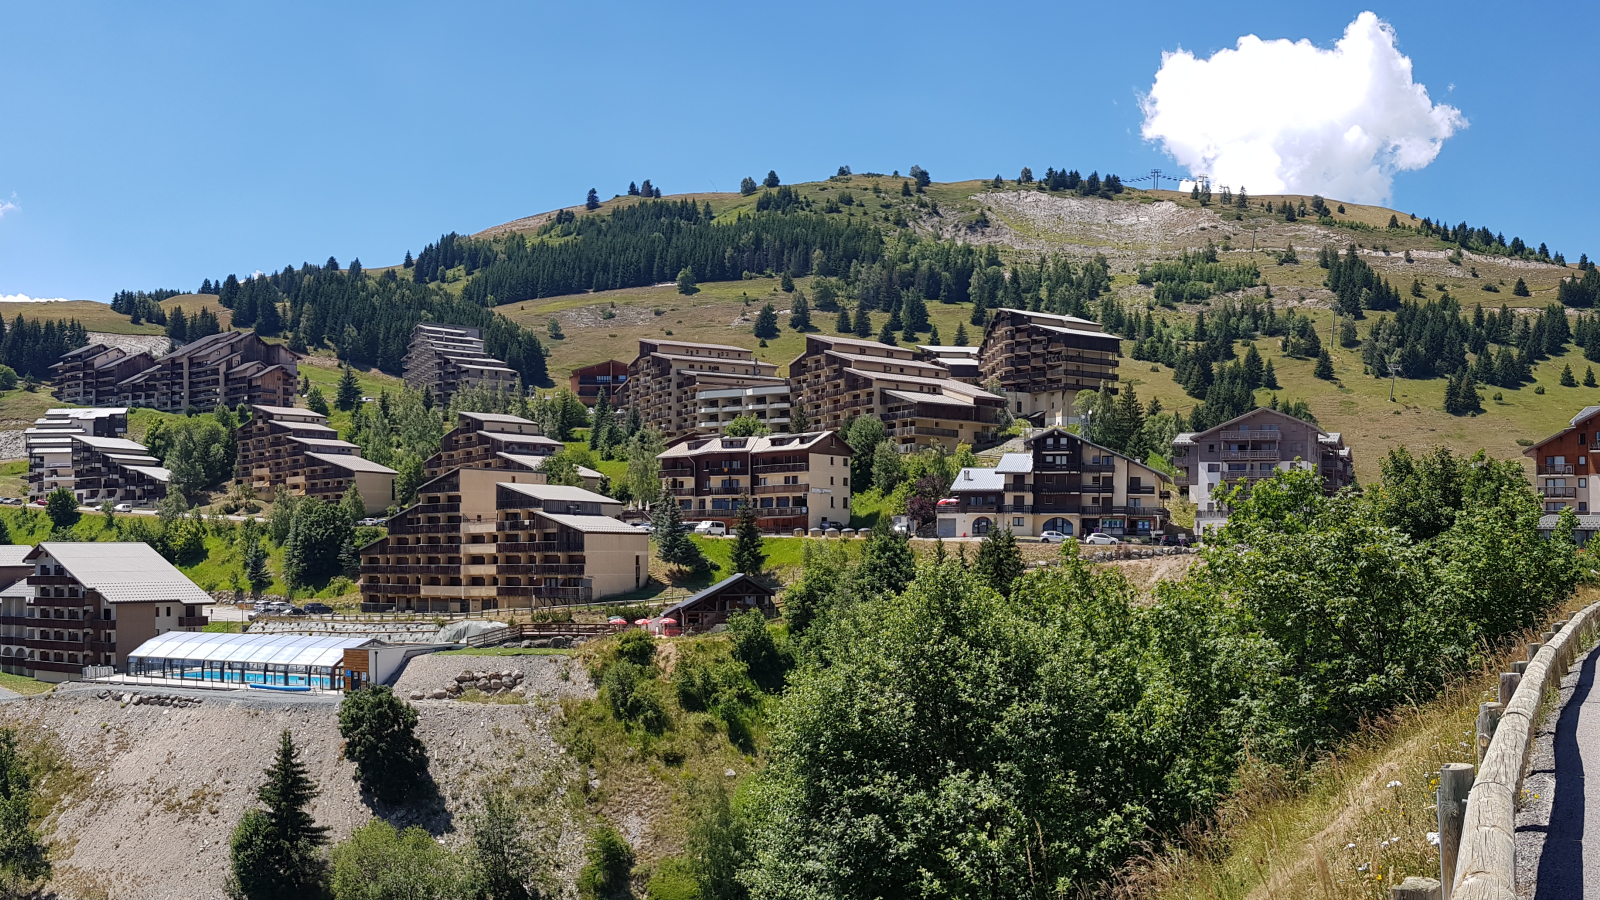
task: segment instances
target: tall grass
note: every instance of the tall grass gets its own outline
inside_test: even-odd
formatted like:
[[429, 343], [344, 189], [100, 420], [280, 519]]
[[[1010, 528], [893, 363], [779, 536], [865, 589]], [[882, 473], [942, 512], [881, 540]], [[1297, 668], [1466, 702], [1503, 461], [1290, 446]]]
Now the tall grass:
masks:
[[[1510, 646], [1483, 668], [1450, 684], [1437, 698], [1403, 707], [1367, 724], [1338, 751], [1292, 772], [1251, 762], [1242, 767], [1236, 790], [1209, 822], [1193, 824], [1172, 849], [1147, 854], [1130, 864], [1109, 893], [1123, 900], [1176, 900], [1181, 897], [1214, 900], [1379, 900], [1407, 876], [1439, 877], [1438, 850], [1427, 837], [1437, 830], [1435, 794], [1440, 766], [1453, 762], [1475, 763], [1474, 734], [1479, 703], [1496, 699], [1499, 673], [1524, 656]], [[1556, 619], [1600, 599], [1600, 587], [1580, 587]], [[1515, 648], [1537, 639], [1537, 629], [1522, 636]]]

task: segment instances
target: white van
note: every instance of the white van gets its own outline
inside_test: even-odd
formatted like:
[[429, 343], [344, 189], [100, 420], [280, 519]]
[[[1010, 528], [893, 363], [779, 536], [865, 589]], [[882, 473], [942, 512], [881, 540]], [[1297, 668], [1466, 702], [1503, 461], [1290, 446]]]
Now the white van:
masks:
[[692, 533], [703, 536], [725, 536], [727, 532], [726, 524], [720, 521], [710, 520], [698, 522]]

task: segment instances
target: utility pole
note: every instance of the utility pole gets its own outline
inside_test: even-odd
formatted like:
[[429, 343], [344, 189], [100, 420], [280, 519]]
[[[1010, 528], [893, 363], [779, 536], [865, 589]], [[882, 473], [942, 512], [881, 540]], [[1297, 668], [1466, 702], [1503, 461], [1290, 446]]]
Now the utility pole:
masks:
[[1395, 379], [1400, 368], [1398, 361], [1398, 353], [1392, 353], [1386, 361], [1389, 372], [1391, 376], [1391, 387], [1389, 397], [1389, 402], [1394, 402]]

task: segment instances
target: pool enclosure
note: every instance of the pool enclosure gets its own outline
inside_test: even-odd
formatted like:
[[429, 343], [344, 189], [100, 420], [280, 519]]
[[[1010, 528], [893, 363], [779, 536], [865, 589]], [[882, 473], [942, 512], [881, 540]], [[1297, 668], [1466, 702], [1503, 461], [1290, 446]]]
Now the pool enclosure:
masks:
[[146, 641], [129, 655], [126, 670], [127, 677], [184, 680], [215, 684], [328, 690], [343, 686], [345, 651], [377, 644], [369, 636], [323, 636], [186, 632], [172, 631]]

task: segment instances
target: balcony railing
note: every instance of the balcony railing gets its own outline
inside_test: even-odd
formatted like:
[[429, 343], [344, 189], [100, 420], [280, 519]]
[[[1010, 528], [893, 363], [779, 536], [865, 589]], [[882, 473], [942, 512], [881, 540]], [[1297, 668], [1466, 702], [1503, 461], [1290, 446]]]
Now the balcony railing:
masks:
[[1545, 487], [1540, 491], [1546, 498], [1557, 499], [1576, 497], [1576, 487]]
[[1574, 475], [1574, 466], [1571, 464], [1548, 464], [1540, 463], [1537, 467], [1537, 475]]
[[1278, 449], [1263, 450], [1225, 450], [1220, 452], [1221, 460], [1278, 460], [1280, 456]]
[[757, 485], [751, 488], [751, 492], [758, 495], [765, 494], [789, 494], [798, 493], [802, 494], [809, 493], [809, 483], [799, 483], [797, 484], [779, 484]]
[[1258, 430], [1223, 430], [1219, 436], [1219, 440], [1226, 442], [1231, 441], [1276, 441], [1280, 439], [1280, 431]]
[[209, 623], [209, 618], [205, 616], [183, 616], [179, 618], [179, 626], [184, 628], [193, 627], [202, 628]]

